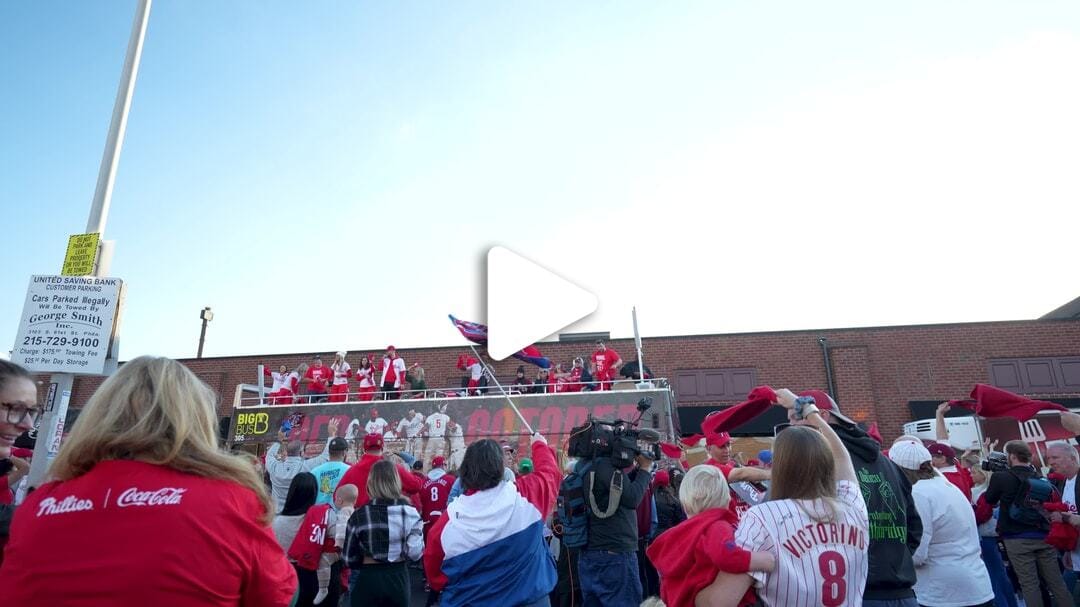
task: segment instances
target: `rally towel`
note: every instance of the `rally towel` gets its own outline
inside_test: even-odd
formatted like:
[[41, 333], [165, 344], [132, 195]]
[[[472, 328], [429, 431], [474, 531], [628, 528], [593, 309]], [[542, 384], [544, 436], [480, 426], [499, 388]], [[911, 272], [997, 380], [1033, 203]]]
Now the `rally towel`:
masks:
[[1030, 399], [986, 384], [976, 384], [970, 395], [972, 400], [955, 400], [949, 401], [950, 406], [965, 408], [974, 411], [976, 415], [989, 418], [1002, 417], [1010, 417], [1020, 421], [1026, 421], [1035, 416], [1040, 411], [1049, 409], [1063, 411], [1068, 411], [1066, 407], [1053, 402]]

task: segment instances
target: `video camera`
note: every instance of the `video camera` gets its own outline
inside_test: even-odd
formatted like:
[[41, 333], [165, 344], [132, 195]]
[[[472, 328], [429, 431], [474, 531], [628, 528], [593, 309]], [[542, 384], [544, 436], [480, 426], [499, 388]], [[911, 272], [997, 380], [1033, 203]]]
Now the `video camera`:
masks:
[[660, 460], [661, 456], [659, 441], [661, 435], [655, 430], [637, 428], [643, 415], [652, 406], [652, 398], [646, 397], [637, 402], [638, 417], [635, 421], [617, 420], [611, 421], [596, 419], [590, 415], [584, 425], [573, 428], [569, 440], [568, 455], [586, 460], [608, 457], [616, 468], [625, 468], [632, 465], [636, 456], [642, 455], [654, 461]]
[[980, 466], [982, 470], [990, 472], [1001, 472], [1006, 471], [1010, 468], [1008, 458], [1005, 453], [996, 451], [990, 452], [985, 460], [981, 461]]

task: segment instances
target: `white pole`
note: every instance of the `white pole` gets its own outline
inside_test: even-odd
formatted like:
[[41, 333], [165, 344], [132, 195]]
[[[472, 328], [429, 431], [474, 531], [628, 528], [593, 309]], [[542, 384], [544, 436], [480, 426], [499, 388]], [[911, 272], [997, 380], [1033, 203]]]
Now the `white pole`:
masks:
[[86, 230], [87, 233], [99, 233], [103, 238], [105, 230], [109, 208], [130, 107], [136, 81], [152, 0], [139, 0], [132, 27], [114, 108]]
[[[108, 273], [113, 251], [113, 242], [106, 243], [103, 238], [119, 159], [147, 27], [152, 0], [139, 0], [128, 45], [96, 187], [87, 224], [86, 233], [99, 233], [99, 248], [93, 276], [99, 277]], [[62, 435], [74, 378], [74, 374], [52, 374], [50, 381], [58, 385], [55, 401], [44, 414], [40, 423], [29, 476], [27, 481], [29, 487], [36, 487], [40, 485], [52, 460], [57, 453]]]
[[494, 373], [483, 360], [479, 353], [473, 345], [469, 344], [470, 349], [474, 354], [479, 362], [484, 368], [485, 371], [498, 388], [502, 394], [507, 400], [523, 425], [528, 430], [530, 435], [535, 433], [530, 425], [523, 416], [518, 408], [496, 377]]
[[636, 306], [632, 308], [633, 325], [639, 370], [639, 382], [636, 386], [640, 389], [652, 388], [653, 384], [645, 379], [645, 367], [643, 359], [642, 343], [638, 327]]

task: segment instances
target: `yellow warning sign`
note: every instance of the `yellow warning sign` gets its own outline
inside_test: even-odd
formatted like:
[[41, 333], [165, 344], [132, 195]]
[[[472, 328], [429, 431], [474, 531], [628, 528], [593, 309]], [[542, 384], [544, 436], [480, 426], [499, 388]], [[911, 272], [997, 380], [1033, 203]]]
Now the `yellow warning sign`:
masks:
[[98, 232], [88, 234], [79, 234], [70, 236], [61, 274], [65, 276], [87, 276], [93, 274], [98, 249], [99, 237]]

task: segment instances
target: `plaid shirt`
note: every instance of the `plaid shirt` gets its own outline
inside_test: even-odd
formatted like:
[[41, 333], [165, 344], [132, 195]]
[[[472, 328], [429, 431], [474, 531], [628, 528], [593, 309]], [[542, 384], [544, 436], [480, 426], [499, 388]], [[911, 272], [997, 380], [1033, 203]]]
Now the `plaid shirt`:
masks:
[[346, 528], [343, 555], [348, 567], [352, 570], [361, 567], [366, 556], [384, 563], [396, 563], [408, 560], [416, 561], [420, 559], [424, 550], [422, 521], [419, 514], [407, 499], [391, 500], [376, 499], [355, 510], [349, 519]]

